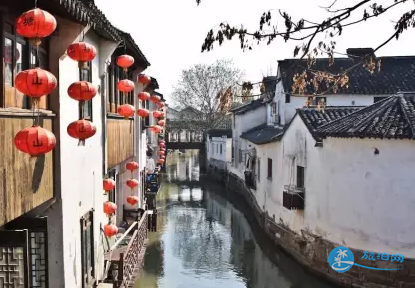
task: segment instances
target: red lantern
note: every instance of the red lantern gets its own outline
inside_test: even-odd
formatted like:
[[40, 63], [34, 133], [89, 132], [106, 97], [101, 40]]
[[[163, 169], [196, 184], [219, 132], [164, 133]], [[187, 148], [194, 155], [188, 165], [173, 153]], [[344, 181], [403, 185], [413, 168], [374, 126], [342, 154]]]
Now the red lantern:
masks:
[[15, 135], [14, 144], [17, 149], [32, 156], [32, 157], [36, 157], [42, 154], [45, 154], [53, 150], [56, 144], [56, 139], [53, 133], [41, 127], [37, 126], [33, 126], [20, 131]]
[[126, 169], [131, 171], [132, 172], [137, 169], [139, 168], [139, 164], [136, 162], [130, 162], [126, 164]]
[[143, 118], [148, 117], [150, 113], [147, 109], [141, 108], [142, 109], [138, 109], [137, 112], [138, 115]]
[[158, 155], [161, 156], [165, 154], [165, 151], [158, 151]]
[[90, 100], [94, 97], [95, 97], [97, 93], [97, 89], [93, 84], [86, 81], [77, 81], [69, 86], [68, 90], [68, 94], [71, 98], [76, 100], [79, 101], [86, 101]]
[[114, 180], [110, 178], [107, 178], [103, 180], [103, 190], [105, 190], [107, 192], [112, 190], [116, 188], [115, 187], [116, 184]]
[[118, 227], [112, 224], [108, 224], [110, 225], [104, 225], [104, 232], [107, 237], [111, 237], [117, 234], [118, 232]]
[[96, 131], [96, 127], [93, 123], [89, 121], [84, 119], [80, 119], [69, 124], [67, 128], [67, 132], [70, 137], [71, 135], [71, 137], [79, 140], [79, 145], [83, 145], [85, 144], [85, 140], [95, 135]]
[[159, 164], [163, 164], [165, 160], [163, 159], [159, 159], [158, 162]]
[[153, 95], [150, 97], [150, 101], [156, 104], [160, 102], [161, 98], [162, 97], [155, 95]]
[[136, 196], [128, 196], [127, 199], [127, 203], [129, 203], [131, 205], [135, 205], [139, 203], [139, 198]]
[[165, 159], [165, 155], [161, 155], [160, 158], [161, 159]]
[[57, 81], [55, 76], [51, 73], [47, 71], [40, 68], [35, 68], [33, 69], [25, 70], [16, 75], [15, 81], [15, 85], [18, 90], [27, 96], [37, 98], [50, 94], [51, 91], [57, 87]]
[[56, 28], [57, 24], [56, 19], [48, 12], [37, 8], [28, 11], [24, 13], [16, 19], [15, 24], [16, 32], [22, 36], [31, 39], [32, 44], [36, 45], [40, 45], [40, 39], [51, 35]]
[[127, 119], [134, 116], [135, 110], [134, 106], [133, 106], [129, 104], [125, 104], [120, 106], [117, 108], [117, 113], [122, 116], [126, 119]]
[[97, 52], [96, 48], [92, 45], [88, 43], [84, 42], [78, 42], [72, 44], [68, 46], [67, 51], [68, 56], [72, 59], [79, 62], [79, 64], [78, 64], [80, 68], [87, 69], [88, 67], [86, 63], [93, 60], [96, 56]]
[[149, 76], [142, 74], [141, 73], [138, 77], [138, 82], [144, 85], [147, 85], [151, 83], [151, 78]]
[[161, 132], [162, 128], [161, 127], [157, 125], [152, 125], [154, 126], [150, 126], [151, 131], [156, 134]]
[[163, 102], [159, 102], [155, 104], [158, 106], [156, 107], [160, 108], [164, 107], [164, 103]]
[[116, 61], [117, 65], [123, 68], [124, 71], [127, 71], [129, 67], [133, 65], [134, 63], [134, 58], [132, 56], [128, 55], [122, 55], [118, 57]]
[[134, 84], [131, 80], [125, 79], [123, 80], [122, 80], [117, 83], [117, 87], [119, 91], [126, 93], [131, 92], [134, 88]]
[[165, 143], [161, 142], [160, 141], [159, 146], [160, 148], [164, 148], [165, 147]]
[[156, 118], [160, 118], [162, 116], [162, 112], [158, 111], [153, 111], [153, 117]]
[[159, 126], [164, 126], [165, 122], [164, 120], [159, 120], [158, 123]]
[[134, 188], [138, 186], [139, 185], [139, 181], [135, 179], [130, 179], [126, 181], [127, 186], [128, 186], [133, 189]]
[[111, 215], [115, 213], [117, 209], [117, 207], [115, 203], [108, 201], [104, 203], [104, 213], [108, 215]]
[[148, 101], [146, 100], [150, 99], [150, 94], [147, 92], [142, 92], [138, 93], [138, 96], [139, 100], [144, 101]]

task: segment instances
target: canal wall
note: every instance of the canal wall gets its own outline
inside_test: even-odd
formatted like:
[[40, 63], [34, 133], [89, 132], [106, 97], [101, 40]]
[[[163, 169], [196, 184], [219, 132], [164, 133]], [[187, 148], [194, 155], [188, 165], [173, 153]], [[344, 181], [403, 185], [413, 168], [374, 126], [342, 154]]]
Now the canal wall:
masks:
[[[314, 274], [336, 284], [344, 287], [367, 288], [415, 288], [415, 261], [411, 259], [405, 259], [403, 264], [399, 264], [387, 262], [382, 262], [382, 268], [402, 268], [401, 270], [381, 271], [354, 266], [348, 271], [344, 273], [339, 273], [331, 269], [327, 261], [328, 256], [333, 249], [344, 244], [334, 243], [303, 229], [301, 234], [293, 231], [279, 219], [274, 219], [262, 211], [250, 189], [246, 187], [244, 181], [234, 174], [212, 165], [207, 167], [207, 177], [226, 186], [226, 191], [224, 196], [241, 209], [250, 223], [260, 229], [275, 246], [281, 248], [297, 261]], [[358, 264], [373, 267], [377, 262], [363, 259], [364, 251], [349, 248], [352, 252], [356, 259], [359, 258]]]

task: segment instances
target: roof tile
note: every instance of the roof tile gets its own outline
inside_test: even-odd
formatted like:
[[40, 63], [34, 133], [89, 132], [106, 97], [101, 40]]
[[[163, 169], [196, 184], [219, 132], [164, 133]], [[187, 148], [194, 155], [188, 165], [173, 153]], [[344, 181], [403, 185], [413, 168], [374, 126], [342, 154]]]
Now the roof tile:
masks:
[[361, 109], [344, 117], [322, 126], [315, 132], [322, 137], [329, 137], [350, 138], [354, 137], [365, 138], [386, 138], [411, 139], [415, 140], [415, 94], [411, 93], [402, 93], [391, 96], [372, 105]]

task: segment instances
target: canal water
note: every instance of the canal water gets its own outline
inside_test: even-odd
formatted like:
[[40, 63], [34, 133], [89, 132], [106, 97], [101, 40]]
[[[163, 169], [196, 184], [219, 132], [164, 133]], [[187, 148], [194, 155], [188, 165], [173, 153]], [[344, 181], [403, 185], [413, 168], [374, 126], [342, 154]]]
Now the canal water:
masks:
[[163, 177], [162, 187], [159, 193], [157, 203], [158, 207], [157, 232], [150, 232], [148, 245], [143, 267], [134, 288], [212, 288], [216, 287], [239, 288], [328, 288], [334, 287], [320, 280], [305, 272], [301, 267], [285, 254], [281, 252], [276, 255], [278, 265], [274, 264], [263, 251], [265, 244], [259, 245], [244, 215], [230, 204], [227, 200], [220, 196], [222, 187], [212, 183], [199, 183], [199, 168], [197, 151], [190, 150], [185, 153], [176, 152], [169, 154], [166, 169], [166, 173]]

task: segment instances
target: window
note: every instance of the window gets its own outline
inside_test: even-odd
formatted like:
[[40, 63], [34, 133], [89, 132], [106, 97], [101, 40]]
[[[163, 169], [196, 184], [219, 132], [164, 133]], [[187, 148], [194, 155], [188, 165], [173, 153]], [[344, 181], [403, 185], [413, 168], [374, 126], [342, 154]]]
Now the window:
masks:
[[260, 174], [261, 162], [259, 157], [257, 160], [257, 179], [259, 183], [260, 181]]
[[272, 172], [273, 174], [272, 167], [272, 159], [268, 158], [268, 165], [267, 178], [271, 180], [272, 180]]
[[[79, 103], [79, 110], [80, 118], [84, 118], [92, 121], [92, 103], [93, 99], [86, 101], [83, 103]], [[80, 80], [83, 81], [87, 81], [91, 83], [92, 83], [92, 63], [91, 61], [87, 63], [88, 69], [79, 69], [80, 76]]]
[[81, 247], [82, 269], [82, 274], [83, 278], [82, 285], [83, 288], [91, 287], [95, 281], [94, 276], [95, 271], [94, 249], [93, 224], [93, 211], [90, 211], [81, 218]]
[[376, 103], [388, 97], [374, 97], [374, 103]]
[[30, 108], [31, 104], [25, 95], [14, 88], [14, 80], [17, 74], [22, 71], [29, 68], [29, 55], [30, 47], [27, 41], [23, 38], [19, 37], [15, 31], [14, 22], [5, 20], [4, 25], [4, 29], [2, 37], [3, 39], [3, 54], [2, 56], [4, 65], [2, 71], [3, 75], [1, 75], [3, 79], [0, 100], [1, 107], [7, 107]]
[[305, 168], [301, 166], [297, 166], [297, 188], [305, 188]]
[[216, 153], [219, 153], [219, 144], [216, 144]]
[[[117, 113], [117, 109], [119, 105], [127, 104], [134, 105], [134, 92], [124, 93], [120, 92], [117, 88], [117, 84], [120, 80], [127, 79], [132, 80], [133, 76], [130, 70], [126, 73], [121, 68], [116, 65], [116, 55], [113, 56], [111, 64], [107, 67], [108, 79], [108, 93], [107, 102], [108, 112], [116, 114]], [[148, 101], [145, 101], [142, 108], [148, 108]], [[150, 124], [146, 122], [148, 121], [149, 117], [147, 117], [144, 125], [149, 126]]]
[[243, 150], [239, 149], [239, 153], [238, 157], [239, 159], [239, 163], [241, 163], [243, 159], [242, 158], [242, 151]]
[[277, 108], [277, 105], [274, 101], [271, 105], [271, 114], [274, 115], [278, 112], [275, 111], [277, 111], [276, 106]]
[[290, 103], [290, 94], [288, 93], [286, 94], [285, 95], [285, 103]]
[[326, 97], [315, 97], [313, 105], [314, 104], [316, 106], [320, 104], [320, 105], [325, 106], [327, 102], [327, 101]]
[[211, 148], [212, 153], [213, 155], [215, 151], [214, 150], [214, 143], [211, 143], [212, 150]]
[[[116, 203], [116, 188], [108, 192], [108, 201], [110, 201], [114, 203]], [[113, 170], [108, 173], [108, 178], [110, 178], [117, 182], [118, 184], [116, 177], [116, 172], [117, 171]]]

